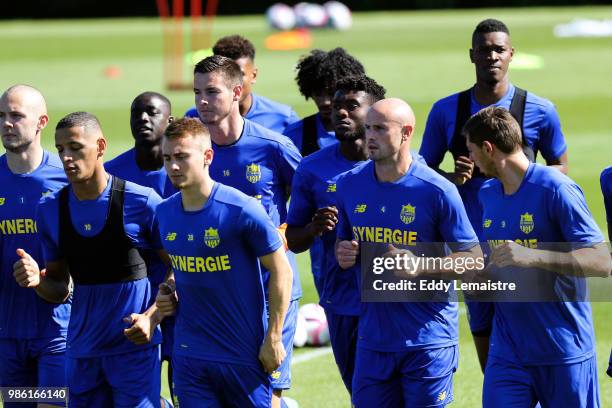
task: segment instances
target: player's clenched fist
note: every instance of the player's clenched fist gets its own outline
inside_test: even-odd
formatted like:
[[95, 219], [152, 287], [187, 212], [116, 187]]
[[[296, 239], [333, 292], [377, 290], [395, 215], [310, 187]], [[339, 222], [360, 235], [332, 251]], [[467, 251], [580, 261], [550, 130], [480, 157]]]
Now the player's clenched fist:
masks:
[[359, 251], [359, 246], [358, 242], [354, 240], [350, 241], [345, 240], [339, 242], [336, 248], [336, 256], [339, 264], [342, 269], [347, 269], [355, 265], [356, 261]]
[[156, 305], [159, 313], [162, 317], [173, 316], [176, 312], [177, 302], [177, 298], [174, 283], [174, 281], [170, 280], [168, 282], [160, 284], [158, 293], [156, 299]]
[[459, 156], [455, 162], [455, 184], [462, 185], [472, 178], [473, 173], [474, 169], [474, 162], [467, 157], [463, 156]]
[[267, 336], [260, 349], [259, 355], [258, 357], [263, 366], [266, 373], [270, 374], [274, 371], [280, 366], [286, 355], [286, 352], [283, 344], [281, 340], [273, 341]]
[[36, 288], [40, 283], [40, 278], [41, 272], [36, 261], [26, 252], [20, 248], [16, 252], [20, 258], [13, 266], [14, 273], [13, 274], [17, 282], [21, 287], [28, 288]]

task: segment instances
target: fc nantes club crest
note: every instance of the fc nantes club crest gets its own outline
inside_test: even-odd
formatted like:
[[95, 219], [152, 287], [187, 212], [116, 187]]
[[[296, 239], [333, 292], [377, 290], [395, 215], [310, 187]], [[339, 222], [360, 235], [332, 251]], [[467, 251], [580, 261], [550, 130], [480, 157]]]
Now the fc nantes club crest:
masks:
[[526, 213], [521, 215], [520, 222], [520, 230], [526, 234], [528, 234], [533, 230], [534, 226], [533, 214], [529, 214], [527, 211]]
[[208, 247], [213, 248], [217, 247], [220, 242], [220, 238], [218, 233], [218, 229], [215, 229], [211, 227], [205, 230], [204, 238], [204, 242]]
[[254, 183], [258, 182], [261, 178], [261, 172], [259, 164], [253, 163], [249, 164], [251, 165], [247, 165], [246, 172], [246, 177], [249, 182]]
[[409, 224], [414, 221], [415, 217], [415, 212], [416, 208], [410, 204], [409, 204], [402, 206], [400, 217], [401, 221], [405, 223], [405, 224]]

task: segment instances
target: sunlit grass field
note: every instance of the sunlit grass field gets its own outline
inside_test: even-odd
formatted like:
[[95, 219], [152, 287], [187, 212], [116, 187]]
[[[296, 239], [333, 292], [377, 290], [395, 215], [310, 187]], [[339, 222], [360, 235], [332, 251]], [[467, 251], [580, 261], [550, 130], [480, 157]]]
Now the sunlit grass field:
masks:
[[[612, 7], [600, 8], [516, 9], [422, 12], [356, 13], [352, 30], [344, 32], [325, 30], [313, 32], [313, 47], [325, 49], [342, 46], [362, 61], [368, 74], [386, 87], [389, 95], [403, 98], [412, 105], [417, 116], [417, 128], [412, 147], [417, 150], [427, 115], [434, 101], [451, 93], [468, 88], [474, 82], [474, 71], [468, 59], [471, 31], [482, 18], [495, 17], [508, 23], [516, 52], [510, 75], [514, 83], [551, 100], [556, 104], [569, 147], [570, 175], [583, 187], [589, 206], [602, 230], [606, 234], [605, 216], [599, 185], [599, 172], [612, 163], [612, 89], [610, 75], [612, 64], [612, 38], [554, 38], [553, 26], [578, 18], [612, 19]], [[27, 83], [38, 87], [47, 98], [51, 120], [44, 134], [44, 145], [53, 151], [53, 129], [58, 120], [67, 113], [82, 110], [93, 112], [100, 118], [109, 144], [108, 159], [129, 148], [132, 142], [129, 127], [129, 106], [138, 93], [148, 90], [164, 92], [172, 100], [174, 114], [179, 116], [194, 103], [191, 92], [166, 92], [162, 82], [162, 33], [158, 19], [114, 19], [110, 20], [40, 21], [1, 21], [0, 90], [16, 83]], [[260, 70], [255, 92], [291, 105], [301, 116], [314, 112], [314, 104], [299, 95], [292, 71], [297, 60], [306, 50], [283, 52], [265, 50], [264, 39], [270, 34], [263, 16], [221, 17], [215, 19], [213, 37], [239, 33], [251, 39], [257, 48], [256, 62]], [[349, 401], [330, 353], [294, 364], [292, 390], [287, 393], [305, 407], [349, 407]], [[459, 370], [455, 377], [455, 408], [480, 406], [482, 379], [462, 304]], [[593, 304], [596, 327], [602, 406], [612, 406], [612, 380], [604, 374], [612, 343], [611, 302]], [[307, 256], [299, 257], [305, 303], [317, 302]], [[518, 64], [524, 56], [540, 58], [540, 67], [530, 68]], [[122, 74], [111, 80], [102, 74], [108, 66], [117, 66]], [[312, 350], [296, 350], [299, 356]]]

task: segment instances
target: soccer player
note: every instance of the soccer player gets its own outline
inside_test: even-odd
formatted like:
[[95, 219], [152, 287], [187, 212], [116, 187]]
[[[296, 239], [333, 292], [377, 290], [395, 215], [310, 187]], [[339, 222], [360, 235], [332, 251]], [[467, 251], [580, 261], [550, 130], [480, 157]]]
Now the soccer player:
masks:
[[334, 135], [334, 127], [332, 119], [332, 99], [334, 95], [336, 81], [345, 77], [364, 75], [365, 71], [362, 64], [342, 48], [336, 48], [328, 52], [316, 49], [306, 56], [302, 57], [296, 67], [297, 72], [296, 79], [300, 92], [307, 101], [310, 97], [317, 105], [317, 113], [307, 117], [289, 126], [284, 133], [293, 141], [304, 157], [337, 141]]
[[[59, 157], [43, 149], [41, 145], [41, 135], [49, 120], [44, 97], [38, 90], [26, 85], [16, 85], [7, 89], [0, 97], [0, 129], [6, 154], [0, 157], [0, 381], [0, 387], [65, 387], [65, 359], [66, 335], [71, 303], [50, 304], [39, 298], [33, 290], [21, 287], [13, 275], [13, 265], [19, 258], [17, 248], [27, 251], [36, 262], [44, 262], [38, 243], [38, 234], [35, 219], [36, 206], [41, 198], [63, 187], [67, 182]], [[32, 407], [36, 404], [18, 403], [19, 407]], [[12, 403], [5, 402], [5, 407], [13, 407]]]
[[[165, 171], [161, 149], [161, 139], [167, 126], [173, 119], [171, 115], [171, 103], [165, 96], [155, 92], [145, 92], [140, 94], [133, 100], [130, 110], [130, 126], [132, 135], [135, 141], [134, 147], [113, 159], [105, 163], [105, 169], [111, 174], [127, 181], [151, 188], [162, 198], [168, 197], [176, 192]], [[153, 299], [159, 286], [166, 278], [167, 267], [154, 250], [148, 250], [142, 249], [141, 254], [147, 265], [148, 275], [151, 285]], [[163, 320], [161, 325], [163, 340], [161, 348], [161, 359], [168, 362], [168, 384], [171, 396], [173, 396], [171, 353], [173, 346], [174, 318], [168, 318]], [[164, 404], [169, 406], [169, 402], [164, 399]]]
[[20, 250], [21, 259], [14, 265], [15, 276], [21, 286], [34, 288], [37, 294], [48, 302], [61, 303], [69, 297], [73, 285], [73, 303], [68, 327], [66, 373], [71, 407], [160, 407], [159, 346], [161, 336], [156, 326], [159, 319], [155, 311], [145, 264], [138, 249], [159, 247], [154, 221], [154, 211], [161, 198], [151, 189], [106, 174], [103, 164], [106, 142], [96, 116], [85, 112], [74, 112], [61, 119], [56, 126], [55, 142], [69, 185], [40, 203], [37, 214], [37, 222], [46, 263], [46, 274], [41, 274], [34, 258]]
[[[220, 38], [212, 48], [213, 54], [223, 56], [234, 60], [240, 67], [243, 80], [243, 88], [239, 104], [239, 111], [243, 117], [275, 132], [283, 134], [287, 126], [299, 120], [298, 116], [291, 107], [256, 94], [251, 91], [251, 86], [257, 82], [258, 68], [255, 64], [255, 47], [249, 40], [239, 35], [232, 35]], [[185, 117], [198, 117], [197, 107], [193, 107], [186, 112]]]
[[[480, 22], [476, 27], [472, 35], [472, 47], [470, 51], [470, 59], [475, 68], [476, 82], [472, 88], [443, 98], [434, 104], [428, 118], [419, 153], [423, 156], [429, 166], [436, 169], [457, 185], [472, 225], [478, 236], [482, 238], [482, 211], [477, 196], [478, 191], [485, 179], [469, 158], [461, 131], [462, 127], [471, 115], [489, 105], [501, 106], [510, 110], [521, 125], [524, 148], [532, 162], [540, 151], [547, 164], [567, 173], [567, 148], [555, 108], [551, 102], [515, 86], [509, 81], [508, 70], [514, 53], [508, 28], [503, 22], [491, 18]], [[467, 302], [470, 325], [482, 370], [485, 366], [494, 305], [483, 302]], [[439, 169], [446, 152], [450, 152], [454, 160], [454, 172], [446, 173]]]
[[[608, 229], [608, 233], [609, 241], [612, 242], [612, 165], [603, 170], [600, 177], [601, 188], [604, 199]], [[611, 351], [608, 368], [606, 373], [612, 378], [612, 349]]]
[[[176, 325], [174, 360], [176, 393], [181, 407], [270, 407], [272, 402], [271, 379], [286, 355], [282, 340], [283, 323], [291, 294], [291, 268], [285, 254], [283, 243], [273, 223], [257, 200], [233, 188], [214, 181], [208, 174], [214, 155], [208, 130], [197, 119], [183, 118], [168, 125], [163, 142], [163, 151], [166, 169], [173, 183], [181, 191], [160, 204], [157, 214], [161, 239], [172, 261], [174, 276], [169, 277], [169, 287], [175, 286], [179, 298]], [[164, 315], [176, 311], [174, 292], [166, 295], [160, 292], [158, 300], [159, 309]], [[269, 271], [269, 318], [266, 318], [266, 300], [262, 283], [260, 263]]]
[[365, 141], [365, 116], [370, 106], [385, 97], [385, 89], [368, 76], [344, 78], [337, 82], [332, 106], [335, 135], [339, 142], [318, 151], [302, 160], [294, 176], [286, 233], [289, 248], [295, 252], [301, 252], [311, 247], [316, 238], [322, 240], [322, 251], [319, 259], [310, 256], [323, 273], [315, 281], [320, 297], [320, 304], [325, 308], [333, 352], [343, 381], [350, 394], [352, 384], [357, 336], [357, 327], [360, 303], [360, 296], [357, 287], [357, 271], [342, 271], [336, 262], [334, 250], [336, 238], [337, 209], [335, 205], [336, 181], [340, 175], [367, 160], [367, 151]]
[[[612, 263], [601, 234], [588, 209], [581, 189], [569, 178], [555, 169], [530, 162], [522, 150], [522, 138], [520, 125], [505, 108], [491, 106], [475, 114], [464, 127], [470, 157], [485, 176], [494, 178], [484, 183], [479, 193], [483, 209], [484, 235], [492, 251], [489, 264], [500, 273], [506, 272], [514, 277], [523, 269], [530, 269], [530, 275], [541, 273], [538, 283], [552, 276], [565, 293], [578, 292], [582, 284], [575, 277], [594, 276], [608, 277]], [[544, 407], [566, 406], [570, 407], [599, 407], [599, 401], [591, 305], [588, 301], [562, 301], [562, 296], [557, 302], [496, 302], [488, 361], [484, 374], [483, 407], [531, 407], [538, 402]], [[569, 251], [554, 252], [546, 247], [547, 243], [564, 243], [572, 246]]]
[[[448, 258], [453, 264], [453, 258], [482, 256], [475, 236], [455, 186], [430, 168], [412, 158], [409, 149], [416, 120], [411, 109], [404, 101], [397, 99], [385, 99], [372, 105], [366, 116], [366, 141], [370, 161], [347, 172], [336, 182], [338, 214], [336, 257], [341, 268], [360, 267], [359, 253], [361, 246], [409, 244], [446, 242], [454, 252]], [[355, 407], [381, 407], [444, 406], [453, 400], [452, 378], [458, 362], [458, 305], [447, 300], [436, 302], [362, 302], [359, 320], [357, 348], [352, 390]], [[452, 269], [418, 270], [413, 276], [432, 274], [451, 278], [456, 276]], [[441, 252], [433, 256], [441, 257], [445, 255]]]
[[[196, 104], [200, 120], [209, 128], [216, 159], [210, 168], [211, 177], [221, 183], [235, 188], [246, 194], [259, 200], [276, 226], [285, 223], [287, 214], [287, 202], [293, 176], [301, 157], [294, 145], [288, 138], [256, 124], [240, 115], [238, 103], [242, 92], [242, 77], [239, 66], [231, 59], [220, 56], [211, 56], [200, 61], [194, 68], [194, 90]], [[289, 389], [291, 384], [290, 365], [297, 318], [298, 301], [302, 292], [294, 254], [289, 251], [288, 256], [293, 272], [293, 281], [291, 299], [283, 331], [283, 340], [287, 356], [278, 370], [273, 375], [274, 400], [279, 399], [283, 389]], [[263, 268], [264, 288], [268, 287], [269, 273]]]

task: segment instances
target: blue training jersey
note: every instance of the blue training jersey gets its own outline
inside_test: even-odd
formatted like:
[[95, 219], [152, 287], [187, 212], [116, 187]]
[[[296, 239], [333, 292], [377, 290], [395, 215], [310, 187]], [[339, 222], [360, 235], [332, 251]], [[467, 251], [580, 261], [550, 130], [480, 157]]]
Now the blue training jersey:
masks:
[[[143, 170], [137, 165], [135, 153], [135, 149], [132, 148], [104, 164], [107, 172], [124, 180], [147, 187], [152, 188], [160, 197], [166, 198], [177, 192], [167, 175], [163, 165], [159, 170]], [[155, 249], [144, 249], [139, 252], [146, 262], [149, 279], [151, 283], [153, 293], [153, 297], [155, 297], [160, 283], [164, 282], [167, 270], [166, 266], [159, 257]]]
[[[233, 187], [246, 194], [259, 200], [276, 227], [285, 222], [287, 215], [287, 201], [294, 173], [301, 159], [300, 155], [296, 148], [288, 138], [245, 119], [242, 133], [239, 139], [233, 144], [224, 146], [213, 144], [214, 159], [210, 167], [210, 174], [213, 179], [223, 184]], [[292, 252], [286, 252], [294, 272], [293, 277], [292, 300], [300, 299], [302, 292], [295, 256]], [[267, 295], [269, 274], [264, 269], [264, 285]]]
[[604, 198], [604, 202], [606, 214], [606, 218], [609, 230], [612, 225], [612, 165], [602, 171], [600, 178], [600, 182], [601, 186], [602, 194]]
[[36, 222], [36, 208], [40, 199], [63, 187], [67, 182], [61, 161], [58, 156], [44, 150], [41, 164], [32, 172], [25, 174], [14, 174], [8, 166], [6, 154], [0, 157], [0, 247], [1, 251], [0, 266], [0, 338], [27, 339], [65, 337], [70, 313], [70, 303], [58, 305], [49, 303], [40, 298], [33, 289], [19, 287], [13, 275], [13, 265], [19, 258], [16, 253], [16, 248], [23, 248], [43, 269], [45, 261], [39, 243], [38, 226]]
[[[336, 184], [339, 215], [337, 235], [340, 240], [357, 240], [362, 246], [367, 243], [414, 245], [418, 243], [448, 243], [460, 251], [472, 248], [478, 240], [471, 226], [455, 186], [433, 170], [414, 159], [405, 175], [395, 182], [380, 182], [376, 179], [374, 162], [367, 162], [344, 174]], [[393, 352], [420, 349], [428, 349], [456, 345], [458, 341], [458, 306], [456, 302], [362, 302], [358, 332], [358, 347], [379, 351]], [[356, 267], [360, 267], [359, 256]]]
[[[317, 132], [317, 142], [320, 149], [324, 148], [334, 144], [338, 143], [334, 131], [327, 131], [324, 126], [319, 113], [315, 115], [316, 130]], [[283, 134], [290, 138], [295, 145], [300, 149], [301, 149], [303, 138], [303, 119], [302, 119], [287, 127], [287, 128]]]
[[[523, 123], [523, 129], [526, 140], [535, 153], [541, 152], [542, 156], [547, 160], [557, 159], [565, 153], [567, 146], [562, 132], [558, 115], [553, 104], [549, 100], [539, 97], [531, 92], [527, 92]], [[450, 147], [454, 132], [456, 120], [458, 99], [459, 92], [437, 101], [433, 106], [428, 117], [419, 153], [420, 153], [431, 168], [437, 168], [442, 162], [446, 153]], [[470, 180], [458, 188], [473, 226], [478, 235], [482, 235], [482, 211], [478, 198], [478, 191], [486, 178], [478, 177]], [[507, 93], [494, 105], [509, 109], [516, 87], [510, 83]], [[471, 92], [470, 114], [473, 114], [488, 106], [479, 104]]]
[[[302, 160], [294, 175], [289, 212], [287, 220], [288, 225], [302, 227], [311, 222], [316, 210], [323, 207], [336, 205], [336, 183], [341, 174], [362, 163], [347, 160], [340, 152], [340, 144], [336, 144], [316, 152]], [[321, 241], [318, 251], [311, 251], [311, 260], [313, 272], [319, 271], [320, 276], [315, 276], [321, 283], [320, 304], [336, 314], [359, 316], [360, 296], [357, 286], [358, 272], [353, 269], [349, 270], [344, 270], [339, 267], [335, 257], [335, 250], [336, 230], [334, 229], [315, 239]]]
[[258, 353], [267, 329], [267, 317], [260, 265], [258, 258], [276, 251], [282, 244], [276, 228], [258, 202], [233, 188], [215, 182], [210, 196], [203, 208], [197, 211], [184, 211], [180, 192], [162, 202], [157, 209], [160, 238], [171, 259], [174, 272], [179, 300], [175, 329], [174, 354], [193, 358], [260, 367]]
[[[538, 164], [531, 164], [518, 190], [511, 195], [506, 195], [500, 182], [493, 178], [484, 184], [479, 194], [483, 209], [484, 235], [491, 248], [506, 240], [512, 240], [522, 245], [539, 249], [547, 243], [582, 243], [587, 245], [602, 242], [603, 238], [587, 207], [582, 191], [573, 181], [557, 170]], [[575, 363], [591, 357], [594, 352], [594, 336], [590, 302], [496, 302], [489, 354], [515, 363], [527, 365], [546, 365]], [[565, 288], [579, 288], [585, 284], [578, 279], [560, 274], [556, 279]], [[542, 278], [548, 278], [551, 274], [544, 271], [530, 270], [534, 274], [540, 273]]]
[[[126, 338], [122, 331], [132, 325], [123, 322], [123, 318], [127, 317], [132, 313], [144, 313], [153, 302], [149, 280], [144, 278], [135, 281], [107, 284], [83, 285], [75, 284], [67, 340], [67, 354], [72, 357], [84, 358], [125, 353], [159, 344], [161, 340], [160, 328], [156, 329], [151, 343], [144, 346], [135, 345]], [[154, 221], [155, 209], [161, 199], [153, 190], [127, 181], [125, 187], [124, 212], [124, 226], [126, 234], [136, 247], [143, 249], [160, 248], [159, 235]], [[70, 187], [68, 203], [74, 229], [83, 236], [94, 236], [102, 232], [108, 211], [112, 179], [109, 178], [106, 188], [96, 200], [78, 200]], [[45, 258], [48, 262], [60, 260], [63, 256], [59, 248], [59, 194], [55, 194], [42, 201], [38, 209], [37, 218]], [[106, 255], [100, 252], [101, 257]]]
[[[252, 104], [249, 110], [244, 116], [244, 118], [252, 121], [262, 126], [275, 132], [283, 134], [287, 127], [300, 119], [290, 106], [277, 102], [251, 92], [252, 100]], [[184, 116], [198, 118], [198, 113], [196, 107], [192, 107], [186, 112]]]

